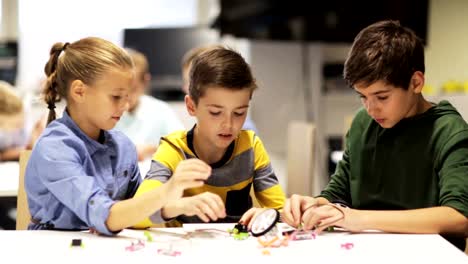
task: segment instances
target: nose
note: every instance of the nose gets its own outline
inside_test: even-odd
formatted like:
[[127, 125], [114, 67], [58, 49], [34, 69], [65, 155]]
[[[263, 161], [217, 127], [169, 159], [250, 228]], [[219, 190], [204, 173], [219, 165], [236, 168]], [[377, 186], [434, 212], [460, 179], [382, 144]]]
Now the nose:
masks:
[[375, 105], [374, 102], [370, 99], [369, 99], [364, 103], [365, 105], [365, 107], [368, 113], [371, 114], [371, 111], [372, 113], [375, 109]]
[[231, 114], [226, 114], [225, 119], [224, 117], [222, 125], [224, 127], [222, 128], [231, 129], [233, 125], [233, 115]]

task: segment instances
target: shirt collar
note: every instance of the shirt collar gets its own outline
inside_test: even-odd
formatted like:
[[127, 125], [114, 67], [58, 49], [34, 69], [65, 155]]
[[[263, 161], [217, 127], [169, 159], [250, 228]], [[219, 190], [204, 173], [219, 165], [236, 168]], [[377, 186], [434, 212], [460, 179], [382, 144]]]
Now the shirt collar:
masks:
[[109, 154], [115, 156], [115, 148], [113, 147], [115, 144], [111, 135], [108, 131], [101, 130], [102, 135], [100, 136], [104, 137], [104, 141], [102, 144], [99, 142], [91, 138], [82, 131], [75, 122], [70, 116], [67, 109], [64, 110], [62, 118], [64, 124], [69, 128], [70, 128], [73, 133], [86, 143], [85, 145], [90, 155], [92, 155], [99, 150], [103, 150], [109, 152]]

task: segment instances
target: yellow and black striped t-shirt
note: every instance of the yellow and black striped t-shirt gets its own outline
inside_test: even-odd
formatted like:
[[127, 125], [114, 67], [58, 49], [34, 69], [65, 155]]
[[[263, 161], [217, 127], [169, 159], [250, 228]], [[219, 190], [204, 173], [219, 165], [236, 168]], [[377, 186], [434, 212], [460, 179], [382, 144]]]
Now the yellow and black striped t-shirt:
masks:
[[[252, 184], [257, 201], [263, 207], [282, 209], [285, 199], [285, 195], [271, 166], [269, 157], [259, 137], [253, 131], [243, 130], [228, 148], [225, 155], [220, 161], [212, 165], [212, 174], [202, 187], [189, 189], [184, 192], [184, 196], [191, 196], [208, 191], [219, 195], [225, 204], [227, 215], [238, 220], [252, 205], [250, 191]], [[193, 148], [193, 128], [192, 130], [175, 132], [162, 139], [159, 147], [153, 157], [151, 167], [135, 196], [145, 193], [159, 187], [166, 182], [172, 175], [179, 162], [185, 159], [196, 158]], [[154, 224], [165, 222], [158, 211], [135, 227], [141, 228], [148, 227]], [[192, 223], [203, 222], [197, 217], [179, 216], [177, 220], [183, 223]]]

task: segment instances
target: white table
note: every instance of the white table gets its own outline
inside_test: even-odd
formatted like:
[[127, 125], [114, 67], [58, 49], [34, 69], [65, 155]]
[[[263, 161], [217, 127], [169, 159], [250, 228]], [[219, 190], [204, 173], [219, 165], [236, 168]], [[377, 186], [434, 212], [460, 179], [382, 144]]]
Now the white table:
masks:
[[[17, 263], [68, 263], [127, 263], [226, 263], [287, 263], [293, 261], [300, 263], [390, 263], [437, 263], [464, 264], [468, 263], [468, 257], [438, 235], [417, 235], [387, 234], [375, 232], [352, 234], [345, 232], [324, 233], [313, 240], [290, 241], [288, 247], [268, 248], [270, 255], [264, 255], [260, 246], [256, 239], [252, 237], [246, 240], [239, 241], [221, 232], [203, 232], [193, 233], [190, 239], [181, 238], [187, 231], [196, 229], [200, 225], [185, 225], [184, 228], [160, 229], [150, 229], [154, 242], [147, 242], [142, 230], [124, 230], [115, 237], [106, 237], [94, 235], [86, 232], [36, 231], [0, 231], [0, 240], [1, 258]], [[145, 246], [142, 250], [132, 252], [124, 249], [138, 239], [145, 240]], [[181, 252], [180, 256], [173, 257], [157, 254], [157, 250], [170, 247]], [[233, 227], [233, 224], [210, 224], [202, 226], [222, 230]], [[85, 247], [70, 248], [71, 239], [81, 238]], [[354, 247], [348, 251], [340, 246], [344, 243], [353, 243]]]

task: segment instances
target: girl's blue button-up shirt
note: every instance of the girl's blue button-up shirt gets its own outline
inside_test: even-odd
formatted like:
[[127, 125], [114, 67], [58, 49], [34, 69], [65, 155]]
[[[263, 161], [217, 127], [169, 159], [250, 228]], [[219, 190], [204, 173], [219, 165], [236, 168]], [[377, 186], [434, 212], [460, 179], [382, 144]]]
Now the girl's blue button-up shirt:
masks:
[[25, 176], [25, 184], [32, 221], [28, 229], [65, 229], [82, 230], [92, 228], [103, 234], [112, 235], [115, 234], [107, 229], [106, 222], [111, 206], [117, 201], [133, 197], [142, 180], [138, 166], [136, 149], [130, 140], [122, 133], [114, 130], [104, 131], [102, 144], [85, 135], [65, 110], [62, 117], [49, 124], [36, 144], [27, 165]]

